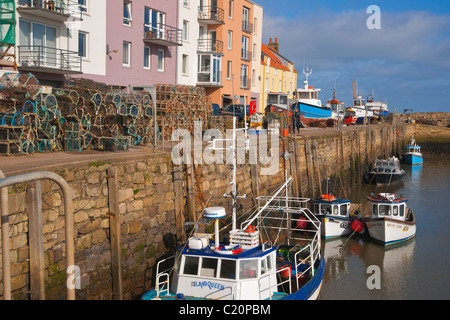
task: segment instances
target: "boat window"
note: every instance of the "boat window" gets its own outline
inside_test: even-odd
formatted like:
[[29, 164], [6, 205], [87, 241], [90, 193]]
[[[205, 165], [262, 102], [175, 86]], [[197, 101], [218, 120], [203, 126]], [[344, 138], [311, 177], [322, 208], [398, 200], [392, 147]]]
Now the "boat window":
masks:
[[258, 263], [258, 259], [253, 259], [249, 260], [241, 260], [240, 262], [240, 266], [239, 270], [240, 279], [252, 279], [257, 277]]
[[338, 213], [338, 205], [334, 205], [333, 208], [333, 213], [334, 215], [338, 215], [339, 211]]
[[287, 104], [287, 96], [280, 96], [280, 104]]
[[381, 215], [385, 215], [390, 216], [391, 214], [391, 206], [389, 205], [380, 205], [379, 208], [379, 214]]
[[378, 207], [375, 203], [373, 206], [372, 214], [374, 215], [378, 215]]
[[331, 214], [331, 205], [322, 205], [321, 208], [321, 213], [324, 214]]
[[265, 274], [268, 270], [267, 269], [267, 263], [266, 258], [265, 260], [264, 258], [260, 260], [261, 264], [261, 275]]
[[236, 261], [234, 260], [221, 259], [221, 265], [220, 278], [229, 279], [236, 279]]
[[199, 257], [189, 256], [185, 256], [184, 269], [183, 274], [192, 275], [197, 275], [198, 273]]
[[309, 99], [309, 93], [307, 92], [300, 92], [299, 94], [299, 98], [302, 99]]
[[216, 277], [217, 275], [217, 273], [218, 259], [212, 258], [202, 258], [202, 262], [201, 266], [200, 273], [201, 276], [210, 277]]
[[267, 265], [267, 267], [268, 271], [272, 270], [272, 260], [271, 256], [273, 255], [270, 255], [266, 257]]
[[347, 215], [347, 211], [348, 205], [346, 204], [344, 204], [340, 206], [340, 215], [345, 216]]
[[275, 95], [269, 95], [268, 98], [268, 102], [274, 104], [278, 103], [278, 97]]
[[401, 206], [400, 204], [400, 216], [403, 217], [404, 216], [404, 212], [405, 206], [403, 203]]
[[393, 215], [396, 216], [398, 215], [398, 206], [393, 206]]

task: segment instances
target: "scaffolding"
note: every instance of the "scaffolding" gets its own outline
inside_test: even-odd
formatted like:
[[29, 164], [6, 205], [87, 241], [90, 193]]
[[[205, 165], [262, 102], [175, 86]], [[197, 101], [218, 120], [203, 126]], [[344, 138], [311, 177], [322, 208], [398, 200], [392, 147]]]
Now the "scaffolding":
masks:
[[16, 54], [16, 31], [15, 33], [16, 21], [15, 13], [16, 11], [15, 4], [15, 0], [0, 0], [0, 67], [6, 66], [7, 67], [13, 67], [15, 71], [17, 69]]

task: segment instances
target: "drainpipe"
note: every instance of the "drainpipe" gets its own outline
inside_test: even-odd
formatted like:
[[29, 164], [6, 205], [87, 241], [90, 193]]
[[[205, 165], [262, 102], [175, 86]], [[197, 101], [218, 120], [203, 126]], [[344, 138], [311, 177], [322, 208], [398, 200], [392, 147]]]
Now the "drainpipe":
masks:
[[[55, 173], [43, 171], [41, 172], [34, 172], [0, 179], [0, 187], [2, 199], [2, 244], [7, 240], [8, 244], [6, 247], [8, 251], [3, 246], [3, 252], [10, 252], [9, 251], [9, 224], [7, 229], [3, 224], [8, 217], [9, 216], [5, 215], [3, 198], [5, 193], [6, 187], [16, 184], [25, 183], [37, 180], [49, 179], [57, 183], [63, 191], [64, 203], [65, 225], [66, 258], [67, 263], [66, 267], [74, 266], [74, 237], [73, 228], [74, 224], [73, 219], [72, 191], [69, 185], [62, 177]], [[67, 286], [67, 300], [75, 300], [75, 290], [74, 286]], [[67, 282], [71, 281], [74, 275], [72, 271], [70, 274], [67, 268]], [[10, 281], [10, 273], [6, 278], [4, 274], [4, 283]], [[8, 291], [4, 291], [4, 295], [10, 294], [10, 287]], [[3, 259], [3, 264], [5, 264], [5, 259]], [[9, 273], [9, 264], [7, 267]], [[5, 266], [3, 271], [5, 273]]]
[[[0, 188], [1, 204], [1, 228], [2, 246], [1, 246], [3, 254], [2, 255], [3, 284], [3, 300], [11, 300], [11, 288], [10, 265], [10, 248], [9, 225], [9, 219], [8, 196], [8, 187]], [[4, 172], [0, 169], [0, 179], [5, 178]]]

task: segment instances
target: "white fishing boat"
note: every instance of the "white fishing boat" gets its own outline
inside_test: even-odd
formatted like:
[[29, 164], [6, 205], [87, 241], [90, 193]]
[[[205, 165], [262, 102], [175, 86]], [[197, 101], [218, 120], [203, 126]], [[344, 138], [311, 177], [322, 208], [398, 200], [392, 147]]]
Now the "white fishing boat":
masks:
[[344, 124], [362, 124], [369, 123], [371, 118], [373, 117], [373, 111], [367, 109], [365, 99], [359, 95], [355, 95], [355, 84], [353, 81], [353, 95], [352, 106], [345, 109], [344, 114]]
[[366, 104], [366, 108], [371, 111], [373, 112], [373, 117], [380, 120], [386, 120], [389, 115], [388, 107], [386, 102], [376, 101], [374, 99], [374, 91], [373, 91], [371, 96], [368, 96]]
[[414, 213], [410, 208], [407, 208], [407, 199], [403, 198], [398, 198], [395, 194], [389, 193], [380, 193], [376, 196], [367, 197], [371, 207], [370, 217], [362, 218], [364, 222], [370, 237], [380, 242], [386, 246], [397, 244], [410, 239], [414, 237], [416, 233], [416, 221]]
[[355, 226], [353, 222], [358, 219], [358, 214], [356, 213], [360, 206], [361, 205], [352, 203], [347, 199], [336, 198], [336, 197], [327, 193], [314, 201], [314, 209], [313, 211], [316, 216], [321, 222], [321, 235], [327, 240], [337, 237], [348, 235], [352, 233]]
[[344, 102], [340, 101], [336, 98], [336, 93], [334, 88], [333, 91], [333, 99], [330, 100], [326, 102], [326, 104], [327, 108], [331, 109], [332, 113], [332, 118], [335, 120], [343, 120], [344, 118], [344, 114], [345, 106]]
[[[244, 221], [238, 225], [236, 216], [237, 212], [237, 199], [246, 196], [239, 196], [236, 187], [236, 167], [237, 145], [245, 145], [245, 150], [249, 150], [248, 139], [239, 144], [236, 138], [236, 121], [233, 117], [233, 139], [214, 139], [212, 149], [217, 150], [232, 150], [232, 189], [229, 195], [223, 195], [232, 198], [231, 228], [228, 241], [220, 241], [219, 220], [226, 217], [225, 209], [221, 207], [204, 207], [203, 217], [214, 221], [214, 234], [201, 234], [195, 231], [184, 244], [177, 247], [176, 254], [172, 258], [160, 261], [157, 266], [155, 287], [143, 295], [143, 300], [267, 300], [293, 300], [316, 299], [321, 289], [324, 271], [324, 260], [321, 253], [320, 222], [307, 207], [308, 199], [294, 198], [289, 195], [292, 178], [287, 178], [284, 183], [273, 195], [258, 197], [258, 208]], [[228, 148], [220, 148], [215, 144], [219, 141], [232, 143]], [[163, 266], [168, 263], [169, 267], [163, 270]]]

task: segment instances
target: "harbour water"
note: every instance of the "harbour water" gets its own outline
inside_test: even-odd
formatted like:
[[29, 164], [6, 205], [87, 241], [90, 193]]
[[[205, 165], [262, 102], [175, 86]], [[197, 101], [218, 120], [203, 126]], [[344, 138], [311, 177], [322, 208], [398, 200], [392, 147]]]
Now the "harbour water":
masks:
[[372, 193], [388, 192], [402, 195], [408, 199], [408, 206], [416, 212], [417, 232], [415, 238], [401, 245], [388, 249], [360, 234], [328, 241], [324, 244], [325, 270], [324, 281], [319, 299], [327, 300], [336, 299], [366, 300], [389, 299], [407, 300], [450, 299], [450, 287], [448, 270], [450, 261], [450, 158], [442, 156], [424, 155], [424, 164], [420, 166], [401, 165], [406, 172], [402, 180], [388, 187], [369, 185], [363, 185], [352, 193], [349, 198], [356, 203], [361, 203], [363, 212], [368, 213], [366, 197]]

